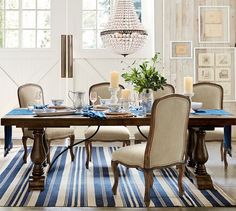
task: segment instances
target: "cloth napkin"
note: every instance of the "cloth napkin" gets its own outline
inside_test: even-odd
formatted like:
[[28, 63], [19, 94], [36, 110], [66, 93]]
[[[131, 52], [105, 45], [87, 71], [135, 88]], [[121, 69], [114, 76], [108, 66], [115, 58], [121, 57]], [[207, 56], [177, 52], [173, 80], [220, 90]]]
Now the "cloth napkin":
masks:
[[[191, 114], [197, 115], [201, 115], [203, 116], [214, 115], [222, 116], [233, 115], [223, 110], [217, 109], [199, 109], [193, 113]], [[231, 125], [226, 125], [228, 126], [224, 126], [224, 148], [228, 154], [232, 157], [232, 152], [231, 135]]]
[[87, 110], [89, 111], [83, 111], [83, 116], [92, 118], [101, 119], [106, 119], [106, 117], [104, 113], [105, 112], [99, 111]]
[[[12, 148], [13, 147], [12, 138], [12, 126], [5, 126], [4, 129], [5, 140], [4, 143], [4, 158], [7, 155]], [[33, 115], [33, 111], [26, 108], [17, 108], [12, 110], [6, 115]]]
[[230, 113], [223, 110], [217, 109], [199, 109], [197, 110], [193, 113], [191, 114], [198, 115], [203, 115], [207, 116], [208, 115], [224, 115], [222, 116], [227, 115], [231, 115]]

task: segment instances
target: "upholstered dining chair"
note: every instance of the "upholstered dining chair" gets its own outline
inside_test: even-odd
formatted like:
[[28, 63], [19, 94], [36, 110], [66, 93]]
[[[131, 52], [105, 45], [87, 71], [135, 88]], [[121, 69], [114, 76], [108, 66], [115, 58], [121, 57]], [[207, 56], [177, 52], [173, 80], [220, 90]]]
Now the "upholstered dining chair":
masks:
[[[141, 126], [139, 127], [140, 131], [139, 130], [135, 130], [134, 134], [135, 144], [142, 143], [140, 142], [146, 141], [146, 138], [144, 137], [148, 137], [149, 130], [149, 126]], [[153, 97], [155, 99], [153, 100], [158, 99], [166, 95], [173, 94], [175, 93], [175, 89], [173, 85], [169, 84], [167, 84], [165, 85], [163, 90], [161, 89], [153, 93]], [[140, 132], [141, 130], [141, 134]]]
[[152, 109], [151, 117], [150, 130], [147, 142], [145, 143], [126, 146], [117, 150], [112, 153], [112, 159], [111, 163], [114, 176], [114, 184], [112, 188], [113, 194], [117, 194], [118, 178], [118, 164], [121, 164], [131, 168], [138, 168], [144, 172], [145, 182], [145, 186], [144, 201], [147, 207], [150, 205], [150, 189], [153, 184], [153, 169], [159, 169], [177, 165], [179, 170], [178, 182], [179, 194], [183, 195], [184, 191], [182, 183], [185, 162], [187, 143], [187, 131], [190, 106], [190, 100], [183, 95], [173, 94], [161, 98], [154, 101]]
[[[34, 104], [36, 99], [37, 99], [37, 103], [42, 104], [44, 104], [44, 96], [42, 87], [36, 84], [29, 83], [23, 85], [18, 88], [18, 96], [19, 106], [22, 108], [27, 108], [29, 104]], [[49, 151], [47, 155], [47, 163], [50, 164], [50, 144], [53, 140], [69, 138], [70, 140], [70, 145], [74, 144], [75, 135], [74, 134], [74, 130], [70, 128], [46, 128], [45, 131], [45, 138], [48, 145]], [[24, 154], [23, 159], [25, 164], [27, 161], [27, 140], [29, 139], [33, 139], [33, 132], [29, 130], [26, 128], [22, 128], [23, 134], [22, 141], [24, 149]], [[73, 161], [74, 159], [74, 155], [72, 147], [70, 150], [71, 160]]]
[[[95, 136], [85, 142], [86, 151], [87, 155], [86, 166], [87, 170], [89, 167], [89, 161], [91, 161], [92, 147], [92, 142], [122, 142], [123, 146], [131, 144], [130, 143], [130, 133], [127, 127], [123, 126], [101, 126]], [[98, 97], [104, 99], [108, 99], [111, 97], [109, 89], [111, 83], [107, 82], [102, 82], [104, 83], [99, 83], [92, 85], [89, 89], [89, 96], [92, 91], [97, 92], [97, 96], [100, 96]], [[98, 126], [90, 126], [86, 129], [85, 134], [85, 138], [89, 138], [96, 131], [97, 127]], [[125, 88], [121, 85], [119, 85], [120, 91], [118, 93], [118, 98], [121, 94], [121, 89]], [[99, 104], [99, 100], [95, 101], [95, 105]]]
[[[192, 98], [193, 103], [194, 102], [201, 102], [203, 103], [202, 108], [205, 109], [223, 109], [223, 90], [222, 86], [219, 85], [214, 83], [206, 82], [200, 82], [202, 83], [197, 83], [193, 85], [193, 89], [194, 95]], [[224, 129], [222, 128], [216, 128], [216, 129], [211, 131], [211, 130], [206, 131], [206, 133], [205, 140], [210, 141], [220, 141], [221, 143], [220, 147], [221, 161], [224, 161], [225, 168], [228, 165], [227, 160], [226, 152], [224, 151], [224, 147], [223, 143], [224, 139]]]

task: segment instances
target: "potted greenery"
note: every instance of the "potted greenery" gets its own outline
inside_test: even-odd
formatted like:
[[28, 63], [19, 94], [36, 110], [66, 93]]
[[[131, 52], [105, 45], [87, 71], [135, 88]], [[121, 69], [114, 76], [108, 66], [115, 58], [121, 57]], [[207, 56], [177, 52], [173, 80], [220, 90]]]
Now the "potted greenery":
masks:
[[130, 70], [127, 72], [122, 74], [122, 76], [125, 80], [127, 82], [131, 82], [133, 86], [136, 91], [140, 94], [142, 94], [143, 107], [146, 109], [146, 112], [151, 112], [153, 97], [152, 98], [153, 93], [151, 92], [161, 89], [167, 84], [166, 80], [159, 72], [157, 68], [157, 64], [159, 63], [160, 59], [160, 53], [155, 53], [154, 57], [149, 60], [144, 60], [141, 64], [137, 65], [136, 61], [130, 66]]

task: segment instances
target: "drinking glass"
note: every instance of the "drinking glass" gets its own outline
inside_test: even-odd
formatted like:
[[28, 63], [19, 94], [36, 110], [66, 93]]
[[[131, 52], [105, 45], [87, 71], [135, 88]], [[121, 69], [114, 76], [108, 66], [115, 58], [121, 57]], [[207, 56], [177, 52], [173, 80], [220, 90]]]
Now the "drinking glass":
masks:
[[90, 102], [91, 100], [93, 107], [94, 105], [97, 100], [97, 92], [93, 91], [91, 91], [90, 94]]

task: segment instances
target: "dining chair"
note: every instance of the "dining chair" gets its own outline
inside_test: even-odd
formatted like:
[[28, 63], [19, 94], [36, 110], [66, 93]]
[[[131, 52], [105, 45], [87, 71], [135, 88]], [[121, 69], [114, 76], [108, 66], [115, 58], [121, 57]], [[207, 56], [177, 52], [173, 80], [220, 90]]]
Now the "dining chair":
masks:
[[[200, 82], [202, 83], [197, 83], [193, 85], [193, 90], [194, 96], [192, 97], [192, 101], [195, 102], [201, 102], [203, 103], [202, 108], [205, 109], [223, 109], [223, 90], [222, 86], [214, 83], [206, 82]], [[220, 141], [221, 143], [220, 147], [221, 161], [224, 161], [224, 164], [226, 168], [228, 165], [227, 159], [226, 152], [224, 149], [224, 129], [222, 128], [217, 128], [214, 130], [210, 130], [206, 131], [205, 140], [208, 141]]]
[[[139, 130], [135, 130], [134, 135], [134, 137], [135, 141], [134, 139], [135, 144], [137, 144], [147, 140], [145, 137], [148, 137], [149, 130], [149, 126], [141, 126], [139, 127], [140, 131]], [[173, 94], [175, 93], [175, 89], [173, 85], [169, 84], [167, 84], [165, 85], [163, 90], [161, 89], [157, 91], [153, 92], [153, 100], [158, 99], [166, 95]], [[140, 132], [141, 130], [141, 134]]]
[[[86, 164], [85, 163], [87, 170], [89, 167], [89, 161], [91, 161], [92, 153], [92, 142], [122, 142], [123, 146], [128, 145], [130, 145], [130, 133], [127, 127], [123, 126], [100, 126], [99, 130], [98, 131], [95, 136], [94, 136], [90, 139], [86, 141], [85, 142], [85, 146], [87, 155]], [[91, 92], [96, 92], [98, 97], [102, 99], [108, 99], [112, 96], [111, 95], [109, 90], [110, 84], [109, 82], [102, 82], [104, 83], [99, 83], [92, 85], [89, 89], [89, 96]], [[85, 134], [85, 138], [89, 138], [93, 134], [94, 134], [97, 129], [97, 126], [89, 126], [86, 130], [84, 136]], [[121, 94], [121, 90], [125, 88], [121, 85], [119, 85], [120, 90], [118, 92], [118, 98], [120, 98]], [[96, 106], [100, 103], [98, 99], [95, 103]], [[89, 104], [92, 104], [91, 100]]]
[[[44, 96], [42, 87], [37, 84], [29, 83], [23, 85], [19, 87], [17, 93], [18, 93], [18, 97], [19, 105], [21, 108], [26, 108], [30, 105], [32, 105], [35, 103], [39, 104], [44, 105]], [[48, 146], [47, 163], [50, 164], [50, 145], [51, 141], [61, 139], [69, 138], [70, 140], [70, 145], [73, 145], [75, 139], [74, 130], [70, 128], [46, 128], [45, 131], [45, 139], [47, 143]], [[34, 139], [33, 132], [27, 128], [22, 128], [23, 135], [22, 140], [24, 151], [23, 159], [25, 164], [27, 161], [27, 140], [30, 139]], [[71, 160], [73, 161], [74, 159], [74, 155], [72, 147], [70, 150]]]
[[147, 207], [150, 205], [150, 189], [153, 184], [153, 169], [159, 169], [166, 168], [177, 165], [179, 170], [178, 181], [179, 195], [183, 195], [184, 191], [182, 181], [186, 156], [187, 140], [187, 131], [190, 107], [190, 100], [185, 96], [177, 94], [171, 94], [173, 95], [168, 95], [154, 101], [151, 114], [150, 131], [148, 135], [148, 139], [146, 143], [132, 145], [123, 147], [113, 152], [111, 164], [114, 175], [114, 183], [112, 189], [114, 195], [116, 196], [119, 176], [118, 167], [118, 163], [130, 168], [138, 168], [144, 172], [145, 190], [144, 197], [144, 201]]

